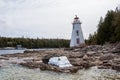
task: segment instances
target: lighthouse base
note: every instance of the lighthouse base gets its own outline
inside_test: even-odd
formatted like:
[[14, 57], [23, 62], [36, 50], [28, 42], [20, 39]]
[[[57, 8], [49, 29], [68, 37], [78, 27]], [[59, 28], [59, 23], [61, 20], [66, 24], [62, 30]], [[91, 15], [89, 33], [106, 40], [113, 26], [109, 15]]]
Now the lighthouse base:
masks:
[[70, 46], [70, 48], [82, 48], [86, 46], [86, 44], [84, 43], [81, 44], [76, 46]]

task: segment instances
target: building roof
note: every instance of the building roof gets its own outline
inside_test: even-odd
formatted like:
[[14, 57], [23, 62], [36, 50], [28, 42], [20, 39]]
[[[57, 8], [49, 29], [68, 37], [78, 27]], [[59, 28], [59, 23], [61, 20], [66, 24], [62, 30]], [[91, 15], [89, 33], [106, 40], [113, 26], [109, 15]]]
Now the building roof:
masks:
[[79, 19], [79, 16], [78, 18], [76, 14], [74, 19]]
[[73, 22], [74, 25], [76, 23], [81, 24], [81, 23], [78, 16], [76, 14]]

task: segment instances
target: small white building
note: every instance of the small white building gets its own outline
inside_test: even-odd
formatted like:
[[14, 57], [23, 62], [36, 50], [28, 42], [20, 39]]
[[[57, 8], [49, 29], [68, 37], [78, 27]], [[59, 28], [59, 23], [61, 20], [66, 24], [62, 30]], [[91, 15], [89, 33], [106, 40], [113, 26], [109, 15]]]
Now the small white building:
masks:
[[81, 27], [81, 23], [78, 17], [76, 16], [74, 19], [73, 24], [72, 22], [73, 26], [72, 35], [71, 36], [70, 47], [79, 47], [84, 45], [85, 43], [83, 36], [82, 30]]

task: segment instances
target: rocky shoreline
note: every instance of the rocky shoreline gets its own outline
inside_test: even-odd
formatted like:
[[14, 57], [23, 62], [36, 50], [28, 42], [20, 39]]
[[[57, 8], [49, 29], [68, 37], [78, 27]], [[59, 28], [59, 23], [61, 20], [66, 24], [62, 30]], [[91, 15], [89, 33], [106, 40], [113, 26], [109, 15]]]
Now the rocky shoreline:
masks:
[[[1, 55], [0, 58], [0, 62], [3, 60], [10, 61], [12, 63], [21, 65], [32, 69], [36, 68], [40, 68], [42, 70], [47, 70], [59, 72], [71, 73], [75, 73], [80, 69], [84, 69], [82, 68], [88, 69], [93, 66], [97, 66], [100, 69], [112, 69], [118, 71], [120, 71], [120, 43], [115, 43], [117, 44], [107, 44], [102, 46], [100, 45], [93, 45], [87, 46], [83, 48], [79, 48], [69, 49], [70, 48], [65, 49], [61, 48], [63, 49], [44, 50], [40, 51], [25, 51], [24, 53], [10, 54]], [[45, 61], [54, 56], [66, 56], [70, 62], [73, 66], [68, 68], [60, 68], [56, 66], [47, 64]], [[2, 64], [0, 63], [1, 68], [2, 66]]]

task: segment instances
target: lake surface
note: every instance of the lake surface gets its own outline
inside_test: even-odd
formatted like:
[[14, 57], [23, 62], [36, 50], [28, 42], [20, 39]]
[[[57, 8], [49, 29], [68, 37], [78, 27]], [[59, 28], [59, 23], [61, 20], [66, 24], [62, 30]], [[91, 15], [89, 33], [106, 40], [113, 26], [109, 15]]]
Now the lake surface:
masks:
[[42, 50], [47, 50], [45, 49], [50, 50], [55, 49], [53, 48], [44, 48], [42, 49], [24, 49], [18, 50], [20, 49], [8, 50], [0, 50], [0, 55], [3, 54], [9, 54], [20, 53], [24, 53], [25, 50], [31, 51], [36, 50], [36, 51], [39, 50], [37, 51]]
[[26, 50], [19, 50], [15, 49], [17, 50], [0, 50], [0, 55], [3, 54], [9, 54], [18, 53], [22, 53]]

